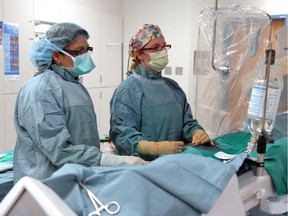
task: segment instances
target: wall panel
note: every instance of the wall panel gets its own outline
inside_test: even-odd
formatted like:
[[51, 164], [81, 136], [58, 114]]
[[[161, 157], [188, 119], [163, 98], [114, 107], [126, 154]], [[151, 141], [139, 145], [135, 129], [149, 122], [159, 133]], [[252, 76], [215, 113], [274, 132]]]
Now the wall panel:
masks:
[[5, 108], [4, 106], [5, 112], [4, 120], [5, 124], [5, 136], [4, 134], [5, 140], [4, 138], [5, 149], [13, 149], [15, 146], [17, 135], [16, 136], [16, 131], [14, 125], [14, 114], [15, 104], [17, 96], [17, 94], [6, 94], [4, 98], [4, 100]]
[[39, 0], [34, 0], [34, 12], [33, 10], [34, 16], [34, 20], [48, 21], [55, 22], [53, 23], [59, 22], [60, 14], [60, 5], [62, 5], [61, 1], [57, 0], [51, 0], [47, 1]]
[[[122, 55], [121, 51], [122, 35], [122, 17], [120, 16], [111, 15], [107, 14], [103, 14], [102, 19], [100, 31], [101, 33], [101, 71], [102, 81], [101, 86], [116, 86], [120, 83], [121, 79], [121, 71], [122, 73], [121, 64], [121, 59]], [[111, 43], [113, 45], [106, 46]], [[125, 63], [127, 60], [125, 58]]]
[[100, 87], [101, 62], [101, 49], [100, 51], [101, 37], [100, 39], [101, 34], [100, 29], [101, 17], [100, 13], [95, 10], [96, 9], [82, 8], [82, 12], [81, 23], [82, 27], [86, 29], [89, 33], [90, 37], [88, 41], [90, 46], [91, 46], [95, 49], [94, 50], [92, 54], [92, 58], [96, 66], [96, 68], [90, 73], [83, 76], [83, 84], [84, 84], [86, 88], [93, 88]]
[[5, 144], [4, 140], [5, 138], [4, 136], [5, 134], [4, 115], [5, 117], [4, 112], [4, 95], [1, 95], [0, 93], [0, 151], [5, 149]]
[[109, 103], [112, 97], [115, 87], [109, 87], [105, 88], [101, 88], [101, 95], [100, 112], [97, 112], [101, 115], [98, 115], [98, 121], [100, 126], [99, 133], [100, 137], [103, 138], [104, 136], [104, 134], [109, 134], [110, 126], [110, 108]]

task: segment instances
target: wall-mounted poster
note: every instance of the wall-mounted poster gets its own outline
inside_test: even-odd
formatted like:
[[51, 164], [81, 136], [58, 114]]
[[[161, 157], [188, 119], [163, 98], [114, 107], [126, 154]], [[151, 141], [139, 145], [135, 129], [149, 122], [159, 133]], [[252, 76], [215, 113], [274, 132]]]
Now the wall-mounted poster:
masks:
[[3, 38], [4, 58], [4, 69], [5, 79], [8, 80], [18, 80], [19, 78], [19, 28], [18, 24], [4, 22], [3, 25]]
[[3, 41], [2, 43], [3, 33], [3, 23], [4, 22], [0, 21], [0, 49], [2, 49]]

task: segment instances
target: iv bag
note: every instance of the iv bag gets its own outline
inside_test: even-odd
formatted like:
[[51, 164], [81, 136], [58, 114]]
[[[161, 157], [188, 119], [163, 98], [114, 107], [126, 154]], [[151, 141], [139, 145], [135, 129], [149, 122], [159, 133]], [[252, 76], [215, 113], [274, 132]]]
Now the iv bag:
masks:
[[[267, 62], [262, 61], [259, 66], [256, 74], [257, 74], [252, 90], [248, 109], [247, 118], [247, 125], [253, 137], [257, 138], [261, 132], [261, 129], [265, 129], [270, 134], [274, 126], [276, 116], [278, 108], [279, 101], [283, 87], [283, 78], [278, 68], [277, 62], [276, 64], [274, 64], [275, 54], [275, 50], [266, 50], [267, 55], [266, 59], [268, 59], [269, 52], [273, 53], [272, 56], [271, 64], [268, 63], [269, 71], [268, 90], [266, 87], [267, 79], [266, 81], [267, 71]], [[266, 92], [267, 90], [267, 103], [265, 107], [265, 98]], [[265, 116], [263, 115], [265, 110]]]

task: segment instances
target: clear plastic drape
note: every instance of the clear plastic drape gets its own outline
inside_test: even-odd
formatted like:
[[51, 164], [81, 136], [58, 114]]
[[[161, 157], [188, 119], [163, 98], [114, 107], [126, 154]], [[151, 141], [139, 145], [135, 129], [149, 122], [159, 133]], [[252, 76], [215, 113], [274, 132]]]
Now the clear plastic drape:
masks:
[[267, 13], [256, 8], [247, 6], [234, 5], [229, 7], [220, 7], [216, 10], [211, 6], [202, 10], [199, 20], [199, 25], [198, 46], [195, 53], [194, 72], [193, 72], [196, 77], [196, 108], [194, 115], [207, 132], [213, 138], [231, 132], [245, 129], [245, 123], [252, 86], [256, 76], [256, 72], [258, 65], [265, 57], [265, 50], [269, 47], [271, 39], [271, 18]]

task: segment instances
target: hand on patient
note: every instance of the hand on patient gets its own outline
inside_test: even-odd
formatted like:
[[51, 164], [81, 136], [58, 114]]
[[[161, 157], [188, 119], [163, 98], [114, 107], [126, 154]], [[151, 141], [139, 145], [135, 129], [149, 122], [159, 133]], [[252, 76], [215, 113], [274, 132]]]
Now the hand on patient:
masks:
[[169, 154], [173, 154], [182, 152], [184, 147], [184, 142], [180, 141], [166, 141], [156, 142], [143, 140], [138, 143], [138, 152], [144, 155], [152, 155]]
[[211, 140], [207, 133], [205, 131], [198, 129], [194, 131], [192, 135], [192, 140], [191, 144], [194, 145], [210, 145], [214, 146], [215, 145]]

